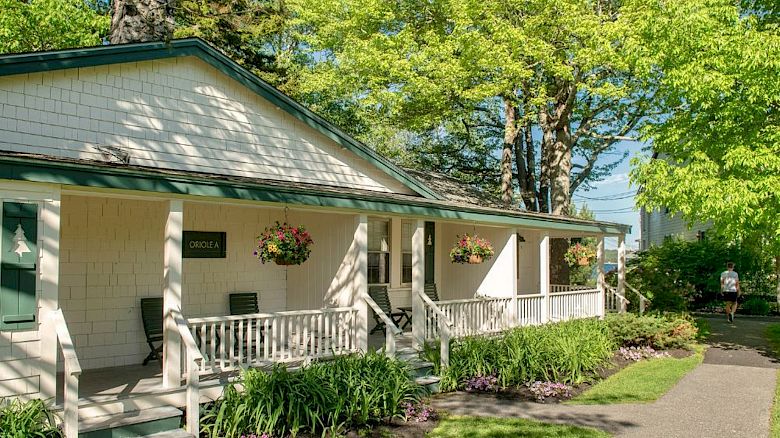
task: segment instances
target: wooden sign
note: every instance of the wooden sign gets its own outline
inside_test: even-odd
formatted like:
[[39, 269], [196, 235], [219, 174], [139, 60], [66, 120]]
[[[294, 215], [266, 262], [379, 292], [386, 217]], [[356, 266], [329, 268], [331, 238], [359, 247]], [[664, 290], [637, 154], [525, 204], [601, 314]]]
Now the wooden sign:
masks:
[[224, 232], [183, 231], [183, 241], [182, 245], [183, 251], [183, 258], [226, 258], [226, 233]]

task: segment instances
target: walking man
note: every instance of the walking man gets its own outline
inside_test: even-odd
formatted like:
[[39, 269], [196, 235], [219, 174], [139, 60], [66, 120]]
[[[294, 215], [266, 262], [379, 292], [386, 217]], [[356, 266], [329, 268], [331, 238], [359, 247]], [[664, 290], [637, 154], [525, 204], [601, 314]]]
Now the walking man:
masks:
[[729, 322], [733, 322], [735, 312], [736, 312], [738, 302], [738, 298], [741, 294], [741, 292], [738, 273], [734, 271], [734, 262], [728, 262], [726, 271], [722, 272], [720, 279], [721, 291], [723, 295], [725, 303], [725, 309], [727, 316]]

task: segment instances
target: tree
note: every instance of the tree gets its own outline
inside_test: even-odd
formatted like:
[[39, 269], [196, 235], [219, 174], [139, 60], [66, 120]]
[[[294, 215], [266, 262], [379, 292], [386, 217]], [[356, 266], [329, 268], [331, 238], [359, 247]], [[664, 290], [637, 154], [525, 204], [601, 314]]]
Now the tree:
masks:
[[117, 44], [153, 41], [168, 41], [173, 37], [174, 21], [174, 10], [175, 0], [112, 0], [111, 17], [110, 44]]
[[82, 0], [0, 0], [0, 53], [15, 53], [99, 45], [108, 31], [109, 19], [101, 4]]
[[[655, 5], [655, 20], [642, 25], [648, 68], [660, 73], [662, 97], [668, 112], [648, 125], [645, 133], [659, 159], [636, 159], [632, 173], [633, 182], [644, 187], [637, 198], [638, 203], [648, 208], [668, 207], [690, 221], [712, 222], [716, 231], [732, 240], [759, 242], [769, 251], [780, 255], [780, 100], [780, 29], [771, 22], [777, 22], [777, 15], [754, 14], [755, 9], [741, 9], [729, 0], [687, 0], [683, 2], [664, 2]], [[776, 257], [777, 270], [780, 275], [780, 257]], [[776, 289], [780, 301], [780, 278]], [[686, 30], [672, 33], [669, 29]]]
[[[367, 126], [385, 125], [411, 139], [397, 155], [402, 156], [432, 149], [450, 158], [438, 170], [454, 174], [472, 175], [491, 186], [498, 186], [505, 204], [514, 204], [517, 188], [526, 209], [567, 215], [572, 192], [601, 175], [598, 159], [633, 132], [651, 105], [653, 93], [635, 76], [622, 53], [622, 42], [633, 32], [632, 14], [622, 14], [620, 1], [534, 0], [519, 3], [494, 0], [436, 0], [424, 3], [353, 0], [306, 1], [299, 15], [311, 30], [309, 42], [322, 59], [301, 82], [302, 94], [335, 90], [360, 105]], [[473, 152], [485, 152], [490, 159], [474, 161]], [[372, 132], [358, 132], [358, 136], [373, 144]]]

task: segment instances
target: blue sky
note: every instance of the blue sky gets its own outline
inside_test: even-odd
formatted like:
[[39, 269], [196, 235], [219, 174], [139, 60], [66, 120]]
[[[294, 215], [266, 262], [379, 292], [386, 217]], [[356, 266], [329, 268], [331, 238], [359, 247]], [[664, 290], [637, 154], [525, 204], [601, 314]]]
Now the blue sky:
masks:
[[[635, 205], [633, 195], [637, 189], [629, 184], [630, 159], [641, 153], [642, 144], [638, 142], [621, 142], [617, 147], [619, 153], [628, 150], [631, 155], [612, 171], [612, 174], [601, 181], [593, 184], [594, 188], [588, 191], [580, 190], [574, 193], [573, 201], [580, 208], [584, 202], [595, 213], [596, 219], [627, 224], [632, 226], [632, 232], [626, 238], [627, 247], [638, 249], [638, 239], [640, 239], [639, 212]], [[614, 248], [616, 244], [616, 239], [608, 239], [606, 243], [607, 248]]]

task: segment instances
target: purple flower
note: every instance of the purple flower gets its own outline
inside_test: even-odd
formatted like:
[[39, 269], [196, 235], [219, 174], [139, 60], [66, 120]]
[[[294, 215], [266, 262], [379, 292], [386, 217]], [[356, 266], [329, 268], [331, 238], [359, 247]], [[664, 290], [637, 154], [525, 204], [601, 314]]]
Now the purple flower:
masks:
[[634, 346], [630, 347], [621, 347], [617, 353], [626, 360], [637, 361], [644, 359], [654, 358], [669, 357], [669, 354], [666, 352], [659, 352], [648, 346], [644, 347], [637, 347]]
[[466, 391], [481, 392], [496, 391], [498, 390], [497, 379], [496, 374], [492, 374], [488, 376], [484, 376], [478, 375], [469, 379], [465, 383], [465, 387]]
[[436, 414], [435, 410], [430, 407], [426, 405], [421, 403], [415, 404], [408, 402], [404, 402], [401, 406], [404, 410], [404, 414], [407, 420], [408, 421], [413, 420], [416, 422], [426, 422], [432, 419], [436, 419]]
[[536, 397], [537, 401], [543, 401], [549, 397], [567, 398], [571, 397], [571, 387], [562, 383], [546, 381], [548, 382], [535, 381], [535, 382], [528, 384], [529, 390]]

